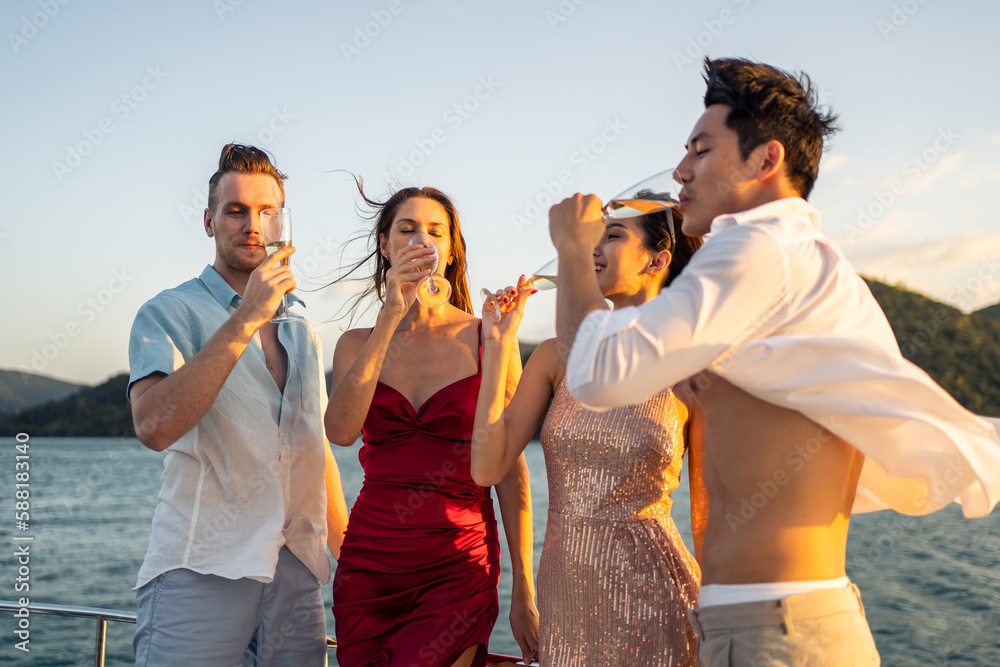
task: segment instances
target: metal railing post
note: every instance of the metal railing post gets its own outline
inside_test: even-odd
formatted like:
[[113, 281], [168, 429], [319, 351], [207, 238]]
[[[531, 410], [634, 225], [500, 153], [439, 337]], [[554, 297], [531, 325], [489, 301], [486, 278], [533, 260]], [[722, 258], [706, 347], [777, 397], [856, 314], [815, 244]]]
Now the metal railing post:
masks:
[[105, 655], [107, 620], [104, 616], [98, 616], [97, 621], [97, 627], [95, 645], [95, 667], [104, 667], [105, 663]]

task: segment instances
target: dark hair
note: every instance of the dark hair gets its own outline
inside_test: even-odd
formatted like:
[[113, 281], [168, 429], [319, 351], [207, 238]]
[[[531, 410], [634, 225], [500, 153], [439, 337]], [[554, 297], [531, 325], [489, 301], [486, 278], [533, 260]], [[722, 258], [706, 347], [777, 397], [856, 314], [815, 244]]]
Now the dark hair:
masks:
[[808, 198], [817, 177], [824, 139], [838, 130], [836, 114], [828, 109], [820, 110], [818, 95], [808, 76], [801, 72], [795, 76], [769, 65], [736, 58], [710, 60], [706, 57], [703, 77], [707, 85], [704, 102], [706, 108], [715, 104], [724, 104], [732, 107], [724, 123], [737, 134], [743, 160], [747, 159], [755, 148], [775, 139], [783, 145], [790, 183], [803, 198]]
[[671, 253], [671, 259], [666, 276], [661, 284], [661, 288], [669, 285], [680, 273], [690, 260], [695, 251], [703, 244], [703, 238], [688, 236], [681, 231], [682, 216], [674, 208], [672, 211], [674, 226], [673, 243], [667, 217], [669, 210], [662, 210], [637, 217], [636, 224], [642, 234], [642, 240], [645, 247], [650, 250], [658, 252], [668, 249]]
[[444, 193], [432, 187], [409, 187], [398, 190], [383, 202], [371, 199], [364, 193], [362, 180], [354, 176], [359, 193], [364, 202], [374, 210], [362, 217], [375, 223], [371, 231], [351, 240], [368, 237], [367, 255], [352, 266], [341, 276], [330, 284], [335, 284], [347, 279], [359, 269], [374, 259], [373, 273], [369, 278], [360, 278], [369, 284], [352, 302], [348, 311], [353, 314], [361, 303], [374, 293], [379, 303], [384, 304], [386, 274], [391, 265], [389, 260], [380, 253], [380, 237], [388, 236], [397, 211], [402, 204], [411, 199], [424, 198], [435, 201], [443, 207], [449, 219], [452, 262], [444, 269], [444, 276], [452, 285], [451, 304], [469, 314], [473, 313], [467, 274], [466, 245], [461, 231], [459, 217], [453, 201]]
[[232, 172], [248, 174], [259, 174], [268, 175], [274, 178], [278, 185], [282, 200], [278, 205], [284, 205], [284, 192], [283, 181], [287, 179], [286, 175], [276, 169], [268, 153], [253, 146], [231, 143], [224, 146], [221, 153], [217, 170], [211, 177], [209, 181], [208, 208], [213, 211], [218, 203], [217, 186], [223, 175]]

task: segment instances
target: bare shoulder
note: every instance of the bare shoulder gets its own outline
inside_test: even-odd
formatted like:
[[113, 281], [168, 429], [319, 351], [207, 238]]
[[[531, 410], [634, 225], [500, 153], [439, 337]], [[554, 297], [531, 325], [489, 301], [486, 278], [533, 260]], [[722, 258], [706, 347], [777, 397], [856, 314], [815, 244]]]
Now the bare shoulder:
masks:
[[479, 339], [479, 328], [480, 318], [457, 308], [453, 308], [447, 320], [440, 325], [439, 334], [457, 340], [461, 340], [468, 344], [472, 344]]
[[559, 353], [559, 344], [557, 338], [550, 338], [539, 344], [532, 353], [528, 361], [528, 365], [538, 369], [538, 371], [550, 378], [554, 390], [561, 381], [565, 373], [565, 365]]
[[540, 361], [544, 359], [547, 363], [560, 362], [558, 351], [558, 338], [550, 338], [539, 343], [532, 355], [533, 357], [538, 353]]
[[457, 324], [465, 326], [474, 326], [478, 327], [480, 320], [480, 318], [457, 308], [455, 308], [455, 313], [452, 321]]
[[343, 333], [338, 340], [335, 349], [334, 355], [335, 359], [339, 357], [346, 357], [353, 359], [357, 357], [365, 343], [371, 335], [372, 328], [358, 328], [349, 330]]

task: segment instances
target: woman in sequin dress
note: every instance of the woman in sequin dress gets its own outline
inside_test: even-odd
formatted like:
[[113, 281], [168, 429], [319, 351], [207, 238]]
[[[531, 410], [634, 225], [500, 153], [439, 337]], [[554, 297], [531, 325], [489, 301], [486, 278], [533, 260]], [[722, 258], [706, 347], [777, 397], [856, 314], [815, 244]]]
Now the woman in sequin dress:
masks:
[[[354, 444], [360, 432], [364, 442], [359, 455], [365, 474], [363, 486], [351, 512], [333, 584], [338, 663], [343, 667], [407, 666], [464, 667], [484, 664], [488, 640], [498, 614], [499, 544], [490, 489], [478, 486], [470, 477], [470, 444], [480, 377], [480, 323], [471, 313], [466, 273], [465, 246], [454, 205], [446, 195], [432, 188], [405, 188], [381, 204], [361, 195], [375, 210], [371, 253], [376, 265], [369, 289], [383, 305], [373, 328], [349, 330], [342, 335], [334, 352], [331, 396], [324, 420], [329, 441], [346, 447]], [[510, 624], [517, 639], [526, 646], [537, 643], [537, 615], [533, 602], [531, 515], [526, 469], [522, 459], [496, 484], [514, 571]], [[439, 271], [452, 283], [451, 301], [429, 308], [415, 299], [417, 284], [431, 272], [432, 246], [408, 244], [416, 233], [426, 233], [437, 250]], [[511, 368], [507, 381], [513, 387], [520, 373], [519, 365]]]
[[[571, 397], [564, 380], [565, 368], [553, 339], [541, 343], [531, 356], [509, 407], [503, 406], [505, 368], [515, 361], [513, 345], [527, 290], [523, 276], [518, 285], [496, 295], [504, 315], [498, 324], [493, 316], [484, 316], [483, 379], [477, 407], [476, 428], [472, 458], [472, 478], [484, 485], [502, 478], [526, 446], [544, 415], [541, 438], [548, 478], [549, 508], [537, 582], [540, 619], [539, 657], [542, 667], [558, 665], [684, 666], [696, 663], [696, 639], [686, 620], [687, 610], [696, 604], [700, 574], [697, 563], [685, 547], [670, 516], [671, 493], [679, 484], [686, 430], [691, 431], [687, 407], [668, 389], [643, 403], [598, 413], [584, 408]], [[664, 211], [642, 217], [610, 220], [593, 258], [603, 295], [617, 308], [651, 300], [681, 270], [701, 242], [677, 231], [674, 245]], [[695, 511], [708, 506], [699, 484], [692, 484], [692, 512], [697, 535], [704, 523]]]

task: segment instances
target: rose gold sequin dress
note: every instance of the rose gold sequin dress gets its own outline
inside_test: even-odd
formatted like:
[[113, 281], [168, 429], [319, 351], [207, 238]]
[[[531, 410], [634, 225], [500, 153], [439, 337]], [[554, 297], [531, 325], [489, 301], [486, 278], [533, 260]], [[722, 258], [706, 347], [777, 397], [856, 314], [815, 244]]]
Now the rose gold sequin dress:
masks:
[[573, 399], [563, 379], [554, 397], [541, 431], [548, 481], [549, 503], [546, 531], [537, 577], [540, 635], [539, 655], [541, 666], [568, 665], [675, 666], [696, 665], [696, 639], [686, 620], [686, 611], [697, 603], [700, 569], [685, 547], [670, 516], [672, 491], [677, 488], [682, 465], [683, 435], [672, 392], [663, 391], [642, 404], [623, 407], [600, 413], [587, 410]]

